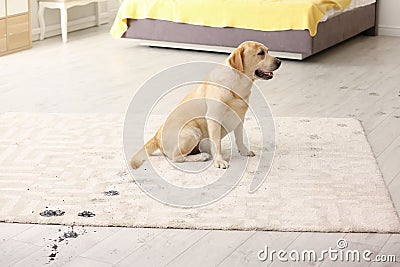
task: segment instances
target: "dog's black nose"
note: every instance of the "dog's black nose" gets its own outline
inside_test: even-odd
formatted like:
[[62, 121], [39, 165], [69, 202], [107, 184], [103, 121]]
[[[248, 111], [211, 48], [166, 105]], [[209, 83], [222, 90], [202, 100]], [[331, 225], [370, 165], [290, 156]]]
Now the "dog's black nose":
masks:
[[277, 58], [275, 58], [276, 69], [277, 68], [279, 68], [281, 64], [281, 60]]

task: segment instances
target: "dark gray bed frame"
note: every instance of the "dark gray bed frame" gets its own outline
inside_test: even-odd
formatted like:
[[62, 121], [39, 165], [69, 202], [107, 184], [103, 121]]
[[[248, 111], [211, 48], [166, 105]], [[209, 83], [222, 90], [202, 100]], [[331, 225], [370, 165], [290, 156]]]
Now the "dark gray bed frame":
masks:
[[230, 52], [241, 43], [248, 40], [258, 41], [264, 44], [277, 56], [301, 60], [343, 41], [361, 33], [365, 33], [369, 35], [377, 35], [376, 17], [377, 3], [368, 5], [351, 10], [330, 18], [327, 21], [319, 23], [318, 27], [317, 36], [311, 37], [308, 30], [265, 31], [261, 31], [229, 27], [222, 28], [194, 25], [160, 20], [148, 19], [137, 20], [133, 19], [128, 19], [128, 29], [123, 37], [128, 38], [139, 39], [141, 44], [152, 46], [201, 50], [223, 52]]

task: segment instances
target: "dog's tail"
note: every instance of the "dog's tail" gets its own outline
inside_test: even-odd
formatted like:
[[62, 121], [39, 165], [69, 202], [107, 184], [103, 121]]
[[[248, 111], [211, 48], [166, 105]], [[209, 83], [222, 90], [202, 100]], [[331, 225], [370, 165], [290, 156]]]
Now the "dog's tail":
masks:
[[158, 149], [159, 149], [158, 143], [155, 134], [155, 136], [148, 141], [131, 159], [130, 164], [133, 169], [138, 169], [147, 158], [147, 153], [149, 156], [151, 155]]

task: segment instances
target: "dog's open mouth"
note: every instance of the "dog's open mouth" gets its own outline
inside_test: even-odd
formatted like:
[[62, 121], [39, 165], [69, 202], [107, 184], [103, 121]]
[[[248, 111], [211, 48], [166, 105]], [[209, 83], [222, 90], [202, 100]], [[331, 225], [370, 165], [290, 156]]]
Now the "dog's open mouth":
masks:
[[273, 77], [273, 72], [266, 72], [259, 69], [258, 68], [255, 72], [255, 75], [260, 78], [266, 80], [272, 79]]

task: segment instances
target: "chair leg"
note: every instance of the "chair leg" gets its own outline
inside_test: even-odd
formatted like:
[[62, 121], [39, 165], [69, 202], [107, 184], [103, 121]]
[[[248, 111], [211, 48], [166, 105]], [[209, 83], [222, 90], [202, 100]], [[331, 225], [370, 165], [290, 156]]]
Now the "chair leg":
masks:
[[44, 40], [45, 32], [45, 22], [44, 15], [45, 7], [40, 3], [39, 2], [38, 17], [40, 29], [40, 40]]
[[67, 30], [68, 18], [67, 9], [66, 7], [62, 7], [61, 9], [60, 7], [61, 21], [62, 39], [63, 43], [67, 43]]
[[97, 26], [100, 26], [100, 2], [96, 2], [96, 20]]

